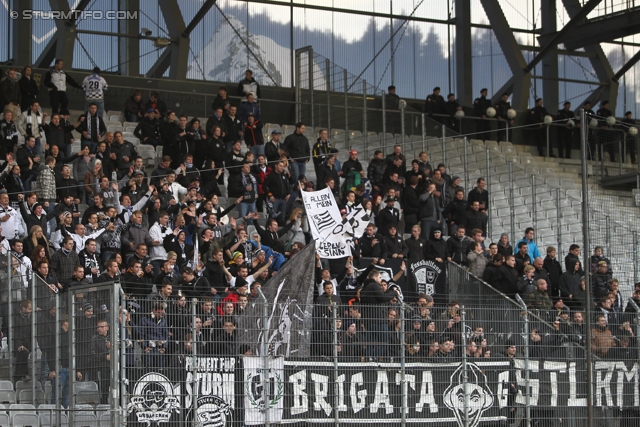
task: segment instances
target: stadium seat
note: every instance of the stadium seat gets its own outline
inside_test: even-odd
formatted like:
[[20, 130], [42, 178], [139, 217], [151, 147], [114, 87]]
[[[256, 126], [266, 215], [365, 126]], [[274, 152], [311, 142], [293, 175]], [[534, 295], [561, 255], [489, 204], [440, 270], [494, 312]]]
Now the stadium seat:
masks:
[[14, 390], [12, 381], [7, 380], [0, 380], [0, 390]]
[[111, 125], [107, 126], [107, 131], [110, 132], [115, 132], [117, 131], [124, 132], [124, 128], [122, 126], [118, 125]]
[[76, 404], [99, 404], [101, 399], [97, 383], [92, 381], [88, 381], [86, 382], [80, 382], [76, 383]]
[[98, 420], [96, 415], [88, 413], [80, 412], [81, 413], [76, 413], [73, 419], [74, 420], [73, 425], [75, 427], [98, 427]]
[[[38, 404], [45, 403], [45, 396], [44, 391], [40, 388], [35, 390], [35, 397], [32, 389], [28, 389], [21, 390], [18, 394], [18, 403], [27, 403]], [[38, 384], [39, 388], [40, 386], [39, 382]]]
[[0, 403], [5, 404], [15, 404], [17, 400], [16, 398], [16, 394], [14, 390], [0, 390]]
[[38, 407], [37, 412], [39, 419], [40, 427], [54, 427], [59, 425], [61, 427], [67, 427], [69, 423], [68, 415], [62, 411], [59, 415], [60, 419], [60, 424], [58, 424], [58, 415], [55, 410], [56, 405], [50, 404], [43, 404]]

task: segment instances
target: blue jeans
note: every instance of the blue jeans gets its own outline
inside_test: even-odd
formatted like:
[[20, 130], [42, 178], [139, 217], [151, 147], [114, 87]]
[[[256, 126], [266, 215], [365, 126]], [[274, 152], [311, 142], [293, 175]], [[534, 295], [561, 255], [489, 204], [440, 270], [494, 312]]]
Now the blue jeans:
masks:
[[257, 159], [259, 155], [263, 155], [264, 157], [264, 145], [255, 145], [250, 147], [250, 151], [254, 154], [254, 163], [257, 163]]
[[55, 378], [51, 380], [52, 389], [51, 400], [51, 404], [55, 404], [57, 396], [57, 388], [56, 381], [59, 376], [61, 384], [61, 406], [65, 408], [69, 407], [69, 384], [68, 377], [69, 375], [68, 368], [61, 368], [60, 372]]
[[83, 148], [86, 146], [88, 146], [90, 148], [90, 152], [93, 153], [97, 152], [96, 151], [97, 146], [97, 142], [94, 142], [90, 140], [83, 138], [81, 140], [81, 148]]
[[90, 103], [95, 103], [97, 106], [97, 113], [98, 117], [103, 117], [104, 113], [104, 99], [93, 99], [89, 100], [85, 100], [85, 111], [88, 111]]
[[382, 357], [386, 355], [386, 349], [388, 342], [388, 321], [374, 321], [368, 324], [369, 328], [367, 332], [367, 339], [368, 357]]
[[[245, 202], [242, 202], [237, 205], [238, 214], [238, 218], [242, 218], [244, 217], [249, 213], [257, 212], [256, 211], [256, 203], [254, 202], [249, 203]], [[252, 225], [253, 225], [253, 220], [251, 219], [247, 221], [247, 224]]]
[[[297, 182], [300, 176], [306, 174], [306, 162], [294, 161], [290, 162], [291, 167], [291, 171], [294, 182]], [[338, 184], [337, 182], [336, 185]]]
[[279, 214], [274, 218], [278, 221], [279, 225], [283, 226], [285, 222], [286, 208], [286, 201], [283, 199], [276, 199], [273, 203], [273, 208], [274, 212]]
[[422, 231], [422, 237], [426, 240], [430, 239], [431, 231], [435, 228], [441, 227], [439, 223], [435, 221], [425, 220], [421, 220], [420, 223]]

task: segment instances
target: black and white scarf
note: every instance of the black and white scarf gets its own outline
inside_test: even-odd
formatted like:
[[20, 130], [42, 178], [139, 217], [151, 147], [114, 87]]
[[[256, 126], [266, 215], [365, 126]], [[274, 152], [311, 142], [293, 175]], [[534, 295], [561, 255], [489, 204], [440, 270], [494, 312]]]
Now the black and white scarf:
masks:
[[[33, 128], [32, 111], [30, 108], [27, 112], [26, 122], [27, 126], [26, 127], [26, 131], [29, 136], [33, 136]], [[37, 111], [36, 114], [36, 120], [38, 127], [38, 131], [41, 132], [42, 118], [39, 111]]]

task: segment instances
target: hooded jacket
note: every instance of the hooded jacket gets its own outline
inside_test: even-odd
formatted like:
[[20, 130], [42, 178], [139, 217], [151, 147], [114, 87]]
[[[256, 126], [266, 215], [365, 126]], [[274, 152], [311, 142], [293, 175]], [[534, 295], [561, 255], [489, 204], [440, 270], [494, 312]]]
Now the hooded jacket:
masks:
[[577, 288], [579, 287], [580, 278], [581, 276], [580, 271], [574, 271], [576, 263], [580, 262], [575, 260], [570, 260], [567, 265], [568, 269], [567, 271], [563, 273], [560, 277], [558, 288], [559, 288], [560, 294], [563, 298], [567, 298], [571, 295], [575, 293]]
[[442, 231], [438, 228], [436, 228], [431, 230], [431, 234], [428, 241], [426, 243], [424, 254], [426, 259], [435, 261], [436, 258], [440, 258], [444, 261], [447, 257], [447, 245], [446, 241], [442, 237], [442, 233], [440, 238], [438, 239], [435, 238], [435, 231]]

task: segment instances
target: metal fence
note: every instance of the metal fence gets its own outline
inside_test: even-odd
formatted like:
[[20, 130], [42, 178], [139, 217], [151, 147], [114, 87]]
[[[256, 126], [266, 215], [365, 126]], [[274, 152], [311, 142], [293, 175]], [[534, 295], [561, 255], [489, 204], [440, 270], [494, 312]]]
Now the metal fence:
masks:
[[[283, 298], [276, 308], [256, 287], [235, 302], [224, 303], [206, 298], [195, 299], [137, 292], [122, 297], [119, 283], [73, 286], [65, 293], [39, 294], [42, 284], [13, 258], [9, 272], [10, 293], [2, 316], [9, 330], [4, 354], [10, 368], [4, 371], [0, 402], [6, 405], [14, 425], [120, 425], [131, 423], [170, 423], [176, 425], [363, 424], [372, 422], [399, 425], [430, 423], [458, 425], [585, 425], [587, 396], [594, 402], [594, 420], [601, 425], [622, 425], [638, 416], [638, 360], [640, 324], [637, 305], [630, 301], [626, 312], [613, 310], [603, 318], [586, 319], [578, 305], [568, 310], [554, 307], [550, 298], [546, 307], [527, 305], [541, 299], [523, 295], [511, 301], [454, 263], [448, 265], [449, 304], [435, 305], [425, 298], [409, 305], [398, 299], [379, 305], [360, 304], [338, 296], [322, 299], [307, 307]], [[594, 360], [589, 382], [584, 350], [586, 327], [591, 329]], [[296, 317], [307, 319], [313, 327], [302, 331], [295, 325]], [[292, 323], [272, 315], [285, 312]], [[25, 306], [30, 291], [34, 300]]]

